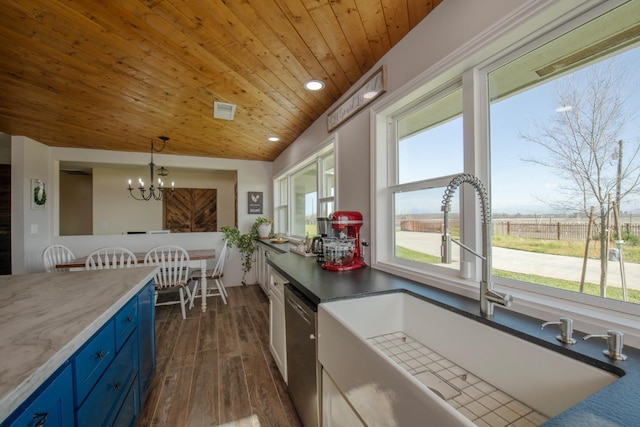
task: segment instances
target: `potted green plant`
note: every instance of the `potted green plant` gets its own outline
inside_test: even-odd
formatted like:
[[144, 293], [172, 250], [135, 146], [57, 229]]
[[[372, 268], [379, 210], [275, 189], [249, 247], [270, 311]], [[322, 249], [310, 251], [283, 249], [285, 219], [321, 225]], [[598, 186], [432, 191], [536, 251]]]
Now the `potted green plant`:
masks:
[[266, 238], [268, 238], [271, 232], [271, 227], [272, 221], [263, 217], [258, 217], [247, 233], [241, 233], [237, 227], [224, 226], [220, 229], [224, 234], [225, 240], [228, 247], [236, 247], [242, 256], [242, 268], [243, 274], [242, 279], [242, 283], [245, 284], [245, 276], [252, 269], [253, 256], [256, 249], [255, 240], [259, 238], [259, 227], [266, 225], [268, 230]]
[[226, 226], [221, 228], [221, 230], [224, 234], [226, 243], [229, 248], [236, 246], [242, 257], [242, 269], [243, 273], [242, 280], [242, 284], [246, 284], [245, 279], [246, 274], [250, 271], [252, 267], [253, 255], [256, 248], [254, 242], [258, 235], [257, 232], [257, 228], [254, 224], [250, 229], [248, 233], [242, 233], [235, 227]]
[[270, 219], [263, 217], [258, 217], [255, 222], [253, 226], [257, 228], [258, 237], [261, 239], [266, 239], [270, 237], [272, 228], [272, 222]]

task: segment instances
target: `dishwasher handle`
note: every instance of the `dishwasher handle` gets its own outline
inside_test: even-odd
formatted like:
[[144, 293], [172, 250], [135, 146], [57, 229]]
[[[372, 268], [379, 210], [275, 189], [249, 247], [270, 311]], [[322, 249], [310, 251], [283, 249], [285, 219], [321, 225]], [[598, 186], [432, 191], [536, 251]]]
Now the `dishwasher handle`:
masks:
[[304, 319], [307, 324], [311, 324], [311, 322], [308, 315], [301, 305], [296, 302], [290, 295], [288, 296], [287, 297], [287, 303]]

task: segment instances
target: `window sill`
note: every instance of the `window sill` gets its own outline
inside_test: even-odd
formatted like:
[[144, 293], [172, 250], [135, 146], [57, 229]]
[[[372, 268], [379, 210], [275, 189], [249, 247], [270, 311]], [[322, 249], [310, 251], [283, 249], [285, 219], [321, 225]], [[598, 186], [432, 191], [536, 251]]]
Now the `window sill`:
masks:
[[[575, 301], [569, 299], [574, 293], [535, 286], [525, 290], [523, 285], [507, 285], [500, 283], [495, 288], [513, 295], [514, 301], [509, 310], [546, 321], [556, 321], [561, 317], [568, 317], [574, 320], [574, 329], [589, 334], [594, 333], [601, 334], [611, 329], [620, 331], [624, 333], [624, 344], [640, 349], [640, 306], [635, 304], [625, 304], [625, 311], [594, 305], [599, 302], [608, 305], [623, 304], [614, 301], [577, 294], [573, 296], [588, 297], [592, 304]], [[426, 273], [421, 270], [390, 262], [377, 262], [370, 267], [433, 287], [455, 293], [459, 295], [477, 300], [479, 291], [476, 282], [462, 279], [447, 275], [434, 273]], [[540, 291], [555, 292], [559, 295], [549, 295]]]

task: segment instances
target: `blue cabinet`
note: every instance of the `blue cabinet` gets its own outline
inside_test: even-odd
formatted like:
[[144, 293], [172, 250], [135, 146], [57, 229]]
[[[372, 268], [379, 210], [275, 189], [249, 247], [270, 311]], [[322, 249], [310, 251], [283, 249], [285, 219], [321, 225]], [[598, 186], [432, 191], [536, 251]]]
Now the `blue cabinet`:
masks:
[[139, 323], [148, 321], [148, 319], [138, 319], [138, 300], [143, 291], [139, 294], [138, 298], [134, 298], [125, 305], [116, 315], [114, 319], [115, 326], [116, 346], [117, 350], [119, 350], [134, 330], [138, 327]]
[[133, 426], [145, 400], [155, 369], [155, 348], [154, 325], [153, 284], [151, 280], [139, 293], [126, 304], [74, 353], [72, 357], [11, 415], [0, 427], [34, 427]]
[[20, 414], [17, 419], [7, 425], [11, 427], [33, 427], [37, 426], [56, 427], [74, 427], [74, 422], [73, 391], [71, 367], [67, 361], [62, 370], [55, 374], [37, 391], [23, 405], [24, 409], [19, 409]]
[[124, 345], [104, 374], [97, 382], [85, 401], [77, 410], [77, 426], [84, 426], [91, 427], [112, 425], [107, 421], [116, 417], [119, 412], [126, 394], [135, 382], [138, 369], [138, 336], [134, 333]]
[[115, 332], [113, 321], [109, 320], [105, 326], [99, 331], [71, 358], [74, 372], [74, 386], [76, 397], [75, 402], [76, 406], [80, 406], [99, 378], [110, 365], [115, 356]]
[[132, 384], [116, 417], [114, 421], [111, 425], [118, 427], [134, 427], [137, 415], [141, 412], [138, 383], [137, 381]]
[[154, 286], [151, 281], [137, 296], [139, 322], [138, 325], [139, 349], [139, 392], [143, 402], [146, 399], [148, 392], [155, 369], [155, 326]]

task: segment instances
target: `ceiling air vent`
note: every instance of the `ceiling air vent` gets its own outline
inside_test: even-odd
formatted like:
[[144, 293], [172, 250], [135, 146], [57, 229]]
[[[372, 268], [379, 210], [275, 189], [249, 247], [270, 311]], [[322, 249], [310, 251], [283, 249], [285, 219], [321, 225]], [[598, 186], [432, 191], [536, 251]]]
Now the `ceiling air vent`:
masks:
[[218, 119], [229, 120], [233, 120], [236, 108], [236, 105], [232, 104], [225, 103], [219, 102], [214, 102], [213, 117]]

